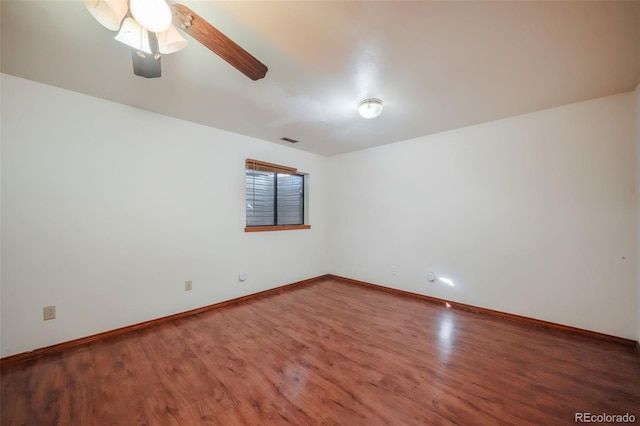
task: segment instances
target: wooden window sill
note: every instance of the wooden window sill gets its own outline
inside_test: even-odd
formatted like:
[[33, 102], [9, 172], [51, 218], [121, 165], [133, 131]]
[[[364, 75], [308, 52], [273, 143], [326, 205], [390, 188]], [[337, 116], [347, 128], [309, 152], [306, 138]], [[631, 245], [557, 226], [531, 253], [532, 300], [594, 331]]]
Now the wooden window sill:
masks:
[[285, 225], [281, 226], [259, 226], [245, 227], [245, 232], [255, 232], [274, 231], [295, 230], [306, 229], [310, 229], [312, 225]]

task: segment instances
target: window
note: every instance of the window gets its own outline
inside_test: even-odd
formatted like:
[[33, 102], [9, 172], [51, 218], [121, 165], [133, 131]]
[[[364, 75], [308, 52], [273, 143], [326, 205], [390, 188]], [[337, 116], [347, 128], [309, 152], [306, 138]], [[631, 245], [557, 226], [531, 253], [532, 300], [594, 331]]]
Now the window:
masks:
[[297, 229], [307, 229], [311, 227], [304, 224], [305, 216], [305, 176], [298, 173], [295, 168], [268, 163], [255, 160], [247, 159], [245, 177], [246, 199], [246, 232]]

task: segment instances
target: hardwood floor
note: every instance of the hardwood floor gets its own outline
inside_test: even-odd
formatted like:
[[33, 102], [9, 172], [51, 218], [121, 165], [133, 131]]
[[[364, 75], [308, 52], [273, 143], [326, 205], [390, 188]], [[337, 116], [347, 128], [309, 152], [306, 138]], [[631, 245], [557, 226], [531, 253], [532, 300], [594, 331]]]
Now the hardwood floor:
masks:
[[1, 425], [181, 425], [423, 425], [453, 424], [466, 425], [511, 424], [561, 425], [574, 423], [576, 412], [616, 414], [632, 413], [640, 422], [640, 357], [629, 347], [463, 311], [340, 282], [322, 281], [286, 292], [192, 316], [3, 369], [1, 377]]

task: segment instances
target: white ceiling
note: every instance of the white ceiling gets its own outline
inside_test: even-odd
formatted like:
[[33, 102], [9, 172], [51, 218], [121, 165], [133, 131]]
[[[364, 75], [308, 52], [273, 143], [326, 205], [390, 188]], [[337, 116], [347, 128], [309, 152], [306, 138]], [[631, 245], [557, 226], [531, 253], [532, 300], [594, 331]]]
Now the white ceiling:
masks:
[[[87, 12], [81, 0], [1, 1], [1, 72], [222, 129], [325, 155], [333, 155], [635, 89], [640, 79], [640, 1], [579, 2], [519, 1], [504, 2], [314, 1], [181, 1], [270, 67], [265, 79], [253, 82], [187, 35], [190, 45], [182, 51], [162, 58], [162, 78], [148, 80], [133, 75], [129, 48], [121, 44]], [[381, 116], [370, 121], [357, 116], [356, 103], [366, 96], [383, 98], [385, 108]], [[279, 140], [282, 136], [300, 140], [295, 146]]]

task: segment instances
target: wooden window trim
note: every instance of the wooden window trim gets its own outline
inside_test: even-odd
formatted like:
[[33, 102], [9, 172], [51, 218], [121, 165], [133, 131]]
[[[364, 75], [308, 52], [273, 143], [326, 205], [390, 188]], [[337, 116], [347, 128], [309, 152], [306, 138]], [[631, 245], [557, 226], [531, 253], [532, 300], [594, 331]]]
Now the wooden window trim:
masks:
[[285, 166], [272, 163], [265, 162], [253, 159], [246, 159], [245, 163], [246, 165], [246, 169], [284, 174], [297, 175], [297, 169], [292, 167]]
[[308, 225], [279, 225], [259, 226], [245, 227], [245, 232], [257, 232], [274, 231], [297, 230], [306, 229], [310, 229], [312, 225]]

